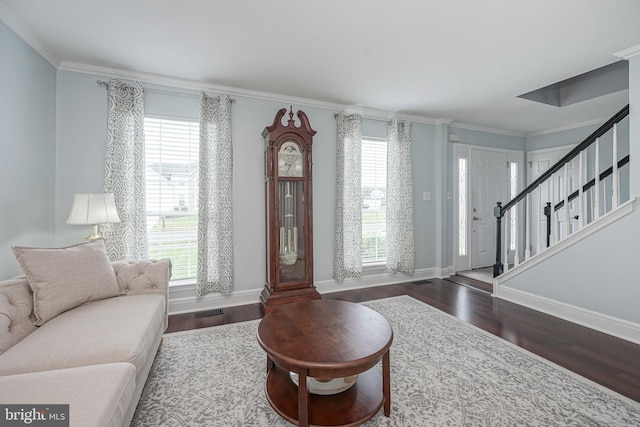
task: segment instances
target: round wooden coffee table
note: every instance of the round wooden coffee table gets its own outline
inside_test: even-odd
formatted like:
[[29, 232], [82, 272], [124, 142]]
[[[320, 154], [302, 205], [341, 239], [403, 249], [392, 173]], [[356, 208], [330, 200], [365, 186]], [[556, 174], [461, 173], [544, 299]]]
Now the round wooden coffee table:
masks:
[[[265, 388], [267, 399], [276, 412], [288, 421], [301, 427], [330, 425], [335, 426], [357, 426], [372, 418], [384, 404], [384, 416], [390, 416], [390, 358], [389, 351], [393, 338], [393, 332], [387, 320], [377, 312], [361, 305], [343, 301], [319, 299], [283, 305], [266, 315], [260, 323], [257, 334], [258, 342], [267, 354], [267, 378]], [[311, 377], [325, 380], [352, 376], [358, 374], [355, 384], [346, 390], [332, 395], [310, 394], [307, 379]], [[290, 372], [298, 374], [299, 387], [291, 379]], [[382, 373], [374, 366], [382, 359]]]

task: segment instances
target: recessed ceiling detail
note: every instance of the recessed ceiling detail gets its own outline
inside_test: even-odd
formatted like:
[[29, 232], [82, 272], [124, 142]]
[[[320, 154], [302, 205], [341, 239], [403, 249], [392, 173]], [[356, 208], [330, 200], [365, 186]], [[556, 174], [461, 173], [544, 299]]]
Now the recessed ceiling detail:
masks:
[[624, 90], [628, 90], [629, 86], [629, 80], [628, 61], [624, 60], [620, 60], [611, 64], [550, 85], [518, 96], [520, 98], [526, 99], [558, 107], [562, 107]]

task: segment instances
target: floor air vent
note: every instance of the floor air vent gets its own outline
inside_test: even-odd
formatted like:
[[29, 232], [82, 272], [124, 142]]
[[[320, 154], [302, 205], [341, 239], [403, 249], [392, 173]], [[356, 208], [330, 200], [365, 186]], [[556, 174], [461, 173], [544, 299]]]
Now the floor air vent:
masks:
[[212, 310], [208, 310], [197, 312], [195, 313], [194, 318], [200, 318], [214, 316], [218, 315], [223, 314], [223, 310], [221, 309], [210, 309]]
[[433, 283], [429, 280], [420, 280], [422, 281], [411, 282], [412, 284], [417, 285], [421, 285], [431, 283]]

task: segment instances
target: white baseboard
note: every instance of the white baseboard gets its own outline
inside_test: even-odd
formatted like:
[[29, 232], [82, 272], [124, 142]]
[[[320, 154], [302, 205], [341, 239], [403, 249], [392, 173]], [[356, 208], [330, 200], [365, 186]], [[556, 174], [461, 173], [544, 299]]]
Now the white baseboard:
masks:
[[262, 288], [243, 291], [235, 291], [230, 294], [212, 293], [200, 298], [196, 297], [195, 285], [183, 285], [169, 290], [169, 300], [168, 311], [170, 315], [177, 314], [202, 311], [212, 309], [252, 304], [258, 303]]
[[[200, 298], [195, 298], [195, 284], [169, 287], [169, 305], [168, 310], [169, 314], [178, 314], [220, 308], [251, 304], [259, 303], [259, 297], [263, 286], [255, 289], [240, 291], [235, 291], [227, 295], [213, 293]], [[427, 279], [448, 277], [453, 270], [452, 266], [444, 268], [433, 268], [416, 270], [413, 274], [388, 274], [384, 273], [368, 275], [357, 279], [346, 279], [342, 283], [331, 280], [319, 281], [314, 284], [320, 294], [402, 283]]]
[[568, 321], [629, 341], [633, 343], [640, 344], [640, 324], [624, 320], [543, 297], [519, 290], [503, 286], [494, 286], [494, 296]]
[[346, 279], [342, 282], [338, 282], [332, 279], [315, 283], [318, 292], [322, 294], [327, 293], [351, 290], [363, 288], [379, 286], [409, 282], [427, 279], [449, 277], [448, 273], [451, 267], [442, 269], [434, 268], [416, 270], [413, 274], [406, 274], [402, 273], [392, 274], [383, 273], [379, 274], [364, 276], [357, 279]]

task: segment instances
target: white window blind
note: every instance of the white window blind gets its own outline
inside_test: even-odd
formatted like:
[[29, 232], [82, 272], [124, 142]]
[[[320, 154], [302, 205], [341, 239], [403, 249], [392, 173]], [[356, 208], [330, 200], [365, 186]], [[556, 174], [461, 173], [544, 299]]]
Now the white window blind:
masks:
[[384, 263], [386, 259], [386, 248], [385, 244], [386, 232], [386, 195], [387, 173], [387, 140], [362, 139], [361, 165], [362, 211], [362, 237], [363, 241], [362, 252], [362, 259], [363, 265]]
[[149, 258], [170, 258], [172, 262], [172, 280], [196, 278], [197, 256], [198, 167], [199, 123], [195, 121], [149, 117], [145, 118], [146, 199]]

